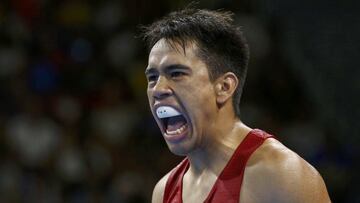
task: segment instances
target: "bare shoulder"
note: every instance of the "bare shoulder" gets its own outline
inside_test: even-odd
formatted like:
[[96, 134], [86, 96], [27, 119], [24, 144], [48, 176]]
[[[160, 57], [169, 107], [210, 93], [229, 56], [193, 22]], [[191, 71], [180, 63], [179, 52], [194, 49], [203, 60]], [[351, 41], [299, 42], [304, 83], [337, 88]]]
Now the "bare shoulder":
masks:
[[152, 203], [161, 203], [163, 202], [163, 198], [166, 184], [168, 178], [170, 174], [170, 172], [167, 174], [158, 181], [154, 188], [152, 196]]
[[294, 152], [289, 149], [278, 141], [272, 138], [268, 138], [254, 153], [249, 160], [245, 172], [243, 183], [243, 188], [241, 192], [246, 197], [251, 198], [251, 202], [331, 202], [328, 195], [325, 184], [321, 176], [316, 169]]

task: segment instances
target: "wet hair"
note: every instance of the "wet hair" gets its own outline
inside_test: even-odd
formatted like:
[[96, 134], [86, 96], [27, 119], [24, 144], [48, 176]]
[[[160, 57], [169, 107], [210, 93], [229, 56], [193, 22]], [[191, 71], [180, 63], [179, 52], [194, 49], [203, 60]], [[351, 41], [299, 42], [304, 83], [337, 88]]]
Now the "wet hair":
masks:
[[184, 51], [187, 43], [192, 42], [196, 43], [198, 49], [196, 54], [200, 59], [204, 61], [208, 69], [210, 80], [213, 82], [220, 76], [228, 72], [232, 72], [239, 78], [239, 84], [233, 95], [233, 106], [236, 116], [240, 118], [240, 100], [246, 76], [247, 68], [249, 57], [249, 51], [247, 43], [243, 34], [238, 26], [234, 25], [231, 12], [219, 10], [217, 11], [204, 10], [200, 9], [187, 8], [183, 10], [172, 12], [166, 16], [150, 25], [143, 28], [142, 36], [148, 46], [149, 50], [161, 39], [165, 39], [172, 47], [176, 43], [180, 44]]

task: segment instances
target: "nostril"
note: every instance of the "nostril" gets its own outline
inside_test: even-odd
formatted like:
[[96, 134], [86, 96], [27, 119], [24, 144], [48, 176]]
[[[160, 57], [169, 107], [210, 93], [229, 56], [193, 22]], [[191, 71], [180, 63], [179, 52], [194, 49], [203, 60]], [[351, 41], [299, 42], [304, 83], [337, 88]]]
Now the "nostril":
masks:
[[154, 94], [154, 98], [157, 99], [163, 99], [172, 95], [172, 94], [171, 90], [162, 90], [160, 91], [155, 91]]

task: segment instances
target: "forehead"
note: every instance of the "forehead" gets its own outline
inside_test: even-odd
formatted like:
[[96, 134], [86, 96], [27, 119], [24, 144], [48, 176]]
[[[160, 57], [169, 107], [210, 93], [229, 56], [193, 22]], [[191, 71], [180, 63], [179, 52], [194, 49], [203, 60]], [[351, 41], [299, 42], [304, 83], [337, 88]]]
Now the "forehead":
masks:
[[163, 39], [161, 39], [153, 46], [150, 52], [149, 57], [149, 66], [156, 66], [164, 64], [173, 63], [190, 63], [195, 61], [199, 61], [200, 59], [196, 54], [198, 49], [196, 43], [194, 42], [188, 41], [185, 45], [184, 47], [180, 44], [176, 42]]

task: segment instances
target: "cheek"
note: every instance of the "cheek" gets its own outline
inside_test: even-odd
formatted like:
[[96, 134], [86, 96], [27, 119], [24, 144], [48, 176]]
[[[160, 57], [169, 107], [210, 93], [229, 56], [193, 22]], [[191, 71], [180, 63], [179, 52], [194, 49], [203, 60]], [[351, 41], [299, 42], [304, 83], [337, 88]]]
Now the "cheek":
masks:
[[150, 104], [151, 104], [152, 96], [151, 97], [152, 94], [150, 90], [148, 88], [147, 90], [147, 95], [149, 103]]
[[185, 104], [188, 108], [190, 110], [195, 113], [195, 117], [201, 116], [201, 119], [209, 118], [211, 116], [215, 109], [216, 105], [216, 101], [214, 96], [214, 92], [212, 87], [211, 84], [204, 85], [206, 84], [199, 82], [196, 83], [198, 84], [194, 84], [190, 86], [186, 89], [188, 93], [186, 97], [186, 104]]
[[214, 95], [214, 91], [212, 85], [209, 80], [206, 79], [208, 78], [201, 78], [203, 79], [196, 80], [194, 85], [192, 86], [194, 87], [192, 91], [194, 95], [195, 99], [196, 97], [199, 102], [209, 103], [213, 97]]
[[149, 97], [151, 93], [150, 87], [147, 87], [146, 92], [147, 90], [147, 96]]

